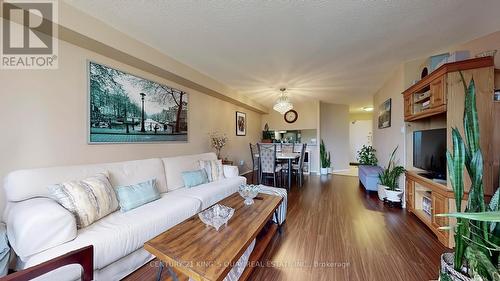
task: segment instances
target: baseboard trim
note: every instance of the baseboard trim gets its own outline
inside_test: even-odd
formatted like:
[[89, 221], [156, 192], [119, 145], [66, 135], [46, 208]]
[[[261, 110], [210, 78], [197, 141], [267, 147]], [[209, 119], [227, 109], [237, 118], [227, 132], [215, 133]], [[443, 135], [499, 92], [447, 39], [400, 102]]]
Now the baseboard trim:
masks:
[[331, 173], [340, 172], [345, 172], [351, 170], [349, 169], [339, 169], [337, 170], [332, 170]]

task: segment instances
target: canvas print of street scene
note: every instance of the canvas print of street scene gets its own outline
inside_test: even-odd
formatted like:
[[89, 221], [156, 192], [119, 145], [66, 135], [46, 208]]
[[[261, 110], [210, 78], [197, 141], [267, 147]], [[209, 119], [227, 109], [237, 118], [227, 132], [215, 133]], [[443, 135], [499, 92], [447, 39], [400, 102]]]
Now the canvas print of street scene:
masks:
[[111, 68], [94, 62], [89, 62], [89, 85], [90, 135], [89, 139], [91, 143], [119, 143], [152, 142], [187, 141], [188, 124], [187, 120], [188, 102], [188, 94], [182, 91]]

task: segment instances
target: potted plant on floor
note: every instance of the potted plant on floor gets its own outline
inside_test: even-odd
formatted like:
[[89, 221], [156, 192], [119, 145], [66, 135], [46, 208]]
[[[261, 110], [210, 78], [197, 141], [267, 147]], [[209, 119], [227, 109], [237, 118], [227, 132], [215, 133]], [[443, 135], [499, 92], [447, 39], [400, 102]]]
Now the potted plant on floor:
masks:
[[320, 174], [322, 175], [326, 175], [330, 172], [329, 171], [331, 165], [330, 152], [327, 152], [326, 149], [325, 145], [323, 140], [321, 140], [320, 149], [320, 159], [321, 163]]
[[404, 167], [400, 166], [396, 166], [394, 158], [398, 147], [396, 147], [393, 151], [390, 157], [388, 165], [379, 175], [378, 194], [380, 200], [384, 200], [385, 197], [387, 201], [396, 202], [401, 202], [403, 191], [399, 189], [398, 181], [400, 176], [405, 172]]
[[[457, 128], [452, 129], [453, 152], [447, 152], [447, 164], [451, 183], [455, 197], [456, 210], [460, 211], [465, 209], [465, 211], [452, 214], [440, 214], [436, 216], [444, 216], [455, 217], [457, 222], [455, 227], [440, 227], [444, 230], [454, 230], [454, 236], [455, 244], [454, 253], [444, 253], [441, 257], [441, 267], [440, 280], [444, 281], [453, 280], [500, 280], [499, 264], [500, 246], [500, 196], [498, 188], [488, 205], [486, 203], [483, 188], [483, 160], [479, 142], [480, 136], [476, 100], [475, 84], [473, 78], [467, 88], [462, 73], [460, 73], [465, 91], [464, 122], [465, 142]], [[464, 173], [466, 169], [471, 181], [466, 207], [462, 209], [462, 201], [464, 197]]]
[[363, 145], [360, 151], [357, 152], [357, 159], [360, 165], [364, 165], [375, 166], [377, 165], [378, 161], [375, 155], [376, 150], [371, 146], [369, 146]]

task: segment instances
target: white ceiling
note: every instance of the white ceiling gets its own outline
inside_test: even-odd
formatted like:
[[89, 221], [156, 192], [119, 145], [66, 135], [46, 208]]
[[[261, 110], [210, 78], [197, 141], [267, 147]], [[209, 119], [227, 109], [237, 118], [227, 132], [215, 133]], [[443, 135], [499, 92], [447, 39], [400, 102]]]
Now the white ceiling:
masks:
[[268, 106], [274, 102], [280, 87], [287, 87], [294, 102], [312, 99], [341, 104], [350, 104], [352, 112], [371, 104], [373, 95], [400, 62], [424, 56], [435, 51], [465, 42], [500, 29], [500, 0], [428, 0], [424, 1], [394, 0], [279, 1], [173, 0], [169, 1], [107, 0], [67, 0], [70, 4], [145, 43]]

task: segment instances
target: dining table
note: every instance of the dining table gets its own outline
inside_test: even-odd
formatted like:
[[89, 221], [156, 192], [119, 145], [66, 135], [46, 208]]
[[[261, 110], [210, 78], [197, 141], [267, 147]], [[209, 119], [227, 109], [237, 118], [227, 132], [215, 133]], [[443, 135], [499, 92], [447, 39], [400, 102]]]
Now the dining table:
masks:
[[[293, 161], [299, 158], [301, 154], [300, 152], [276, 152], [276, 159], [279, 161], [287, 161], [288, 166], [287, 185], [288, 189], [292, 188], [291, 187], [292, 177]], [[254, 155], [258, 158], [259, 157], [259, 153]]]

